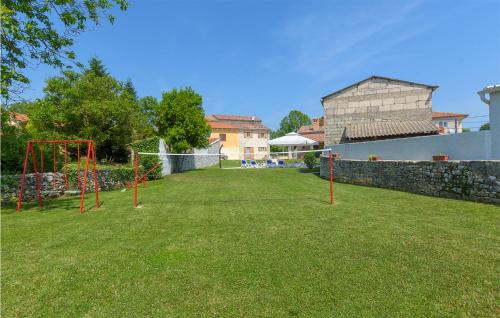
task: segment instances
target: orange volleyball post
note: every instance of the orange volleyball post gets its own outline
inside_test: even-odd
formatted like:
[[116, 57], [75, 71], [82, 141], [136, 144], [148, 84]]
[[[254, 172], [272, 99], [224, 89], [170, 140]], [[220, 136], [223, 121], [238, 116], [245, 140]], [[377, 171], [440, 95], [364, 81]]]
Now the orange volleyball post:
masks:
[[136, 153], [135, 162], [135, 170], [134, 187], [134, 208], [138, 207], [137, 206], [137, 202], [138, 180], [138, 167], [139, 155], [140, 154]]
[[332, 205], [334, 204], [333, 187], [333, 160], [332, 149], [330, 149], [329, 156], [330, 177], [330, 204]]

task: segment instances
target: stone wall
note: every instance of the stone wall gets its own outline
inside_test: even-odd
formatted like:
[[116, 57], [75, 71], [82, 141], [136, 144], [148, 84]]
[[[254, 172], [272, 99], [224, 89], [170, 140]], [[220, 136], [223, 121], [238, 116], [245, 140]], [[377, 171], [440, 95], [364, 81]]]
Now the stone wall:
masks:
[[[63, 173], [44, 173], [38, 175], [41, 186], [41, 194], [43, 198], [54, 198], [66, 195], [80, 195], [80, 191], [71, 182], [68, 190], [65, 186], [65, 177]], [[130, 176], [117, 177], [112, 170], [97, 170], [97, 176], [99, 191], [109, 191], [115, 189], [123, 188], [127, 182], [132, 182], [134, 177], [132, 168]], [[19, 195], [21, 175], [10, 175], [1, 177], [1, 202], [8, 202], [17, 201]], [[37, 199], [37, 190], [35, 174], [26, 174], [23, 190], [23, 202], [33, 201]], [[86, 187], [86, 192], [94, 192], [93, 172], [89, 171]], [[83, 182], [83, 177], [84, 173], [82, 171], [81, 176], [81, 182]]]
[[345, 126], [349, 123], [365, 122], [371, 120], [385, 120], [389, 119], [402, 120], [432, 120], [432, 88], [421, 85], [413, 85], [408, 83], [380, 78], [372, 78], [344, 91], [334, 95], [326, 97], [322, 102], [324, 108], [326, 121], [325, 126], [325, 144], [337, 144], [343, 142], [342, 138]]
[[[490, 203], [500, 204], [500, 161], [389, 161], [378, 161], [374, 162], [357, 160], [335, 160], [333, 166], [334, 180], [338, 182], [386, 188], [440, 197], [455, 198]], [[329, 163], [328, 158], [322, 156], [320, 174], [322, 178], [329, 178]]]

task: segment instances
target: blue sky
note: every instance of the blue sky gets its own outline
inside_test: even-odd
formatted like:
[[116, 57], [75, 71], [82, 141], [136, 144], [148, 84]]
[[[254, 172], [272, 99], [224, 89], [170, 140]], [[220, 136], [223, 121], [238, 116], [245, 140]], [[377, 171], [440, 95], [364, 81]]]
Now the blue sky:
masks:
[[[454, 1], [434, 0], [378, 1], [202, 1], [143, 1], [131, 0], [129, 11], [118, 13], [115, 24], [94, 26], [87, 32], [78, 37], [74, 48], [80, 61], [84, 62], [94, 55], [102, 59], [110, 73], [120, 80], [132, 79], [140, 96], [161, 96], [161, 92], [177, 87], [191, 86], [203, 96], [205, 112], [250, 115], [258, 115], [270, 128], [277, 128], [282, 117], [295, 108], [313, 116], [322, 115], [321, 97], [372, 75], [379, 75], [441, 86], [433, 95], [433, 110], [438, 111], [463, 112], [476, 116], [488, 114], [487, 106], [481, 103], [476, 92], [486, 85], [500, 84], [500, 0]], [[29, 99], [41, 97], [45, 79], [59, 72], [44, 65], [28, 71], [33, 83], [24, 96]], [[484, 118], [469, 119], [468, 127], [477, 127]]]

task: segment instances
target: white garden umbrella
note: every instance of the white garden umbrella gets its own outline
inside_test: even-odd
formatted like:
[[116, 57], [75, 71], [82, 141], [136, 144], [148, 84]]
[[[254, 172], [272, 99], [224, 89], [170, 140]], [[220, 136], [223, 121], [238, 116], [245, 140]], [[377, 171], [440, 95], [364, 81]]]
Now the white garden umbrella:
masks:
[[297, 133], [293, 132], [289, 133], [284, 136], [269, 140], [269, 145], [284, 146], [298, 146], [317, 145], [320, 143], [318, 142], [313, 140], [302, 136]]
[[317, 145], [320, 143], [313, 140], [302, 136], [295, 132], [291, 132], [284, 136], [273, 139], [268, 141], [269, 145], [288, 147], [288, 157], [291, 158], [292, 156], [292, 147], [303, 146], [312, 146]]

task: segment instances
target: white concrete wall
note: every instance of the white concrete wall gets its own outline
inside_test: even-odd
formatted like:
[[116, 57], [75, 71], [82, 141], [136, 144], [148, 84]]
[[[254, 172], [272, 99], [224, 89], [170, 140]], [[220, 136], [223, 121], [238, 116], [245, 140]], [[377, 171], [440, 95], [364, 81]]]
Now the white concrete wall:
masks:
[[440, 135], [405, 138], [334, 145], [333, 150], [334, 153], [340, 153], [343, 159], [348, 159], [367, 160], [370, 154], [379, 155], [382, 160], [432, 160], [432, 156], [442, 153], [447, 154], [450, 160], [483, 160], [500, 159], [500, 158], [492, 158], [491, 149], [491, 131], [480, 131], [458, 134]]
[[[165, 143], [163, 139], [160, 139], [159, 146], [159, 153], [164, 154], [160, 159], [162, 163], [162, 176], [171, 175], [174, 171], [174, 165], [176, 165], [178, 170], [184, 171], [206, 167], [212, 166], [217, 164], [220, 157], [211, 155], [209, 156], [172, 156], [166, 155], [168, 152], [168, 147]], [[212, 143], [207, 148], [201, 149], [195, 148], [192, 153], [197, 154], [218, 154], [220, 146], [220, 140]]]
[[490, 94], [489, 116], [490, 122], [490, 129], [492, 136], [492, 156], [495, 158], [500, 159], [500, 92]]
[[162, 174], [163, 176], [170, 175], [172, 172], [173, 166], [172, 168], [172, 163], [169, 157], [166, 156], [167, 152], [167, 148], [168, 148], [163, 139], [160, 139], [159, 146], [159, 153], [161, 154], [160, 159], [162, 163]]

